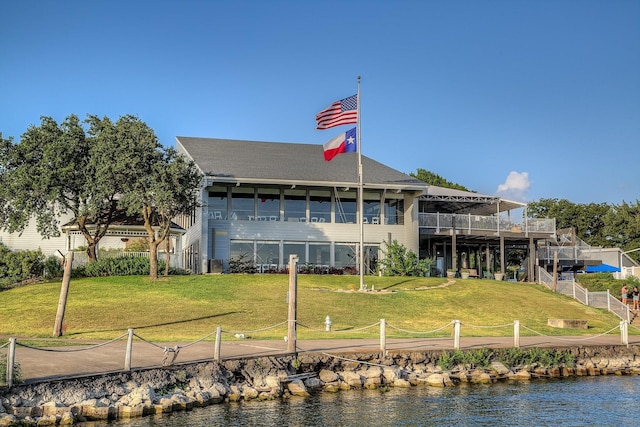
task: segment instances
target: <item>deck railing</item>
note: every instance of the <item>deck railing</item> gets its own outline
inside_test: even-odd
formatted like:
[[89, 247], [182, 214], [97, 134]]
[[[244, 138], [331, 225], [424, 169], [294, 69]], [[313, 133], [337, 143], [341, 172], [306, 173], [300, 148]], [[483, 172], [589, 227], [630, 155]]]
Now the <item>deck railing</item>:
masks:
[[434, 229], [437, 231], [445, 230], [454, 228], [458, 230], [478, 231], [508, 232], [521, 233], [525, 234], [530, 232], [541, 233], [555, 234], [555, 219], [528, 219], [521, 223], [516, 223], [494, 215], [486, 216], [482, 215], [462, 214], [434, 213], [419, 213], [419, 226], [425, 228]]
[[586, 247], [576, 246], [567, 246], [563, 247], [553, 246], [539, 247], [537, 255], [540, 260], [546, 260], [548, 264], [553, 262], [556, 251], [558, 260], [587, 260], [602, 261], [602, 248], [598, 247], [584, 246]]

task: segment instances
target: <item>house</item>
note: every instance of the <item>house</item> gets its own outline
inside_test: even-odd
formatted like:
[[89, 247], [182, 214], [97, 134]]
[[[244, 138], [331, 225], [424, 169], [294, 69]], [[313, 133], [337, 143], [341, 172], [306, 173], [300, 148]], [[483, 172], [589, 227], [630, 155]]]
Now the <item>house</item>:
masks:
[[374, 272], [383, 242], [396, 240], [421, 256], [435, 258], [440, 275], [453, 266], [457, 269], [472, 264], [492, 272], [499, 258], [505, 266], [504, 254], [512, 247], [528, 252], [529, 270], [534, 271], [537, 244], [548, 239], [555, 239], [555, 222], [551, 220], [510, 220], [510, 211], [526, 208], [525, 204], [474, 193], [432, 186], [362, 155], [363, 206], [361, 212], [358, 206], [358, 155], [354, 153], [341, 154], [329, 162], [324, 161], [322, 145], [249, 141], [207, 138], [177, 137], [177, 150], [192, 160], [204, 175], [200, 209], [176, 222], [187, 230], [183, 238], [184, 266], [198, 273], [225, 269], [229, 260], [243, 255], [254, 261], [259, 272], [278, 270], [286, 265], [291, 254], [298, 255], [300, 263], [322, 270], [358, 266], [361, 229], [366, 273]]
[[183, 240], [185, 267], [199, 273], [211, 271], [210, 265], [222, 265], [225, 269], [230, 258], [246, 255], [253, 259], [259, 271], [277, 270], [286, 265], [291, 254], [298, 255], [300, 265], [307, 265], [327, 271], [331, 268], [355, 267], [359, 258], [360, 224], [363, 229], [363, 246], [368, 271], [374, 271], [381, 243], [392, 238], [416, 251], [418, 247], [418, 196], [426, 190], [427, 184], [363, 156], [363, 211], [358, 210], [358, 171], [357, 154], [343, 154], [328, 162], [323, 159], [322, 145], [278, 143], [202, 138], [177, 137], [177, 150], [194, 161], [205, 177], [201, 195], [202, 207], [194, 215], [175, 221], [187, 230]]

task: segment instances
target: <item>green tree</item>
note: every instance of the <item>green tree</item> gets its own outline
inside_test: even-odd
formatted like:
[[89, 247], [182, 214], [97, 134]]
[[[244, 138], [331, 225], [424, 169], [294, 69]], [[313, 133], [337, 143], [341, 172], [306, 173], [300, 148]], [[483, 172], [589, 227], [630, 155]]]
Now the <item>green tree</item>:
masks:
[[578, 237], [593, 246], [611, 246], [610, 239], [606, 236], [605, 224], [606, 218], [611, 214], [611, 208], [608, 204], [604, 203], [577, 204], [565, 199], [541, 199], [536, 202], [530, 202], [527, 207], [528, 216], [535, 218], [555, 218], [556, 222], [556, 229], [574, 228]]
[[[635, 205], [629, 204], [623, 201], [621, 205], [612, 207], [610, 211], [604, 220], [604, 233], [608, 241], [610, 246], [616, 246], [621, 248], [625, 251], [640, 248], [640, 202], [636, 200]], [[627, 255], [640, 262], [640, 251], [628, 253]]]
[[152, 130], [137, 117], [130, 115], [121, 116], [115, 124], [108, 117], [101, 118], [89, 114], [84, 123], [89, 126], [86, 132], [77, 116], [69, 115], [61, 125], [49, 117], [42, 117], [40, 126], [31, 126], [22, 136], [19, 144], [13, 144], [11, 140], [1, 140], [0, 151], [4, 154], [0, 160], [0, 183], [4, 185], [0, 197], [0, 228], [13, 232], [22, 232], [33, 217], [36, 222], [38, 232], [44, 237], [51, 237], [60, 235], [60, 218], [71, 217], [70, 223], [76, 225], [87, 241], [87, 253], [91, 261], [95, 261], [97, 244], [106, 234], [118, 211], [128, 209], [129, 193], [139, 194], [142, 188], [147, 188], [155, 164], [163, 161], [163, 149]]
[[163, 241], [167, 244], [166, 248], [167, 260], [165, 264], [165, 276], [169, 273], [169, 236], [173, 218], [180, 214], [190, 214], [198, 205], [197, 197], [203, 175], [198, 170], [193, 162], [180, 155], [172, 148], [168, 148], [161, 151], [155, 161], [147, 165], [136, 184], [126, 195], [122, 201], [128, 206], [128, 212], [132, 214], [141, 213], [147, 230], [150, 255], [150, 278], [158, 279], [158, 262], [157, 257], [158, 247]]
[[410, 176], [432, 185], [447, 188], [455, 189], [465, 191], [472, 191], [459, 184], [453, 183], [438, 175], [434, 173], [418, 167], [416, 173], [410, 173]]

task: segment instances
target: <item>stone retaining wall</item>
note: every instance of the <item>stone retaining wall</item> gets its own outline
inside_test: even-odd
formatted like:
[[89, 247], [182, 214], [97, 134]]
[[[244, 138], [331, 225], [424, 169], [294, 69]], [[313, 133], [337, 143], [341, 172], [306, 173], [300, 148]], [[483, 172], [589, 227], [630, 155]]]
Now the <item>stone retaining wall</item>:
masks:
[[185, 410], [225, 402], [279, 399], [294, 396], [308, 396], [314, 392], [335, 392], [357, 388], [431, 386], [436, 387], [454, 386], [462, 382], [489, 383], [500, 381], [518, 381], [539, 378], [602, 375], [640, 375], [640, 346], [605, 346], [601, 347], [580, 347], [556, 349], [572, 351], [577, 363], [574, 367], [556, 366], [552, 367], [532, 366], [507, 367], [495, 360], [489, 369], [466, 369], [461, 366], [449, 371], [443, 371], [437, 364], [444, 351], [421, 352], [391, 352], [383, 357], [378, 353], [345, 353], [329, 355], [314, 353], [306, 353], [296, 356], [265, 357], [183, 365], [77, 379], [62, 380], [30, 385], [17, 385], [10, 390], [0, 389], [0, 426], [27, 425], [70, 425], [83, 421], [121, 419]]

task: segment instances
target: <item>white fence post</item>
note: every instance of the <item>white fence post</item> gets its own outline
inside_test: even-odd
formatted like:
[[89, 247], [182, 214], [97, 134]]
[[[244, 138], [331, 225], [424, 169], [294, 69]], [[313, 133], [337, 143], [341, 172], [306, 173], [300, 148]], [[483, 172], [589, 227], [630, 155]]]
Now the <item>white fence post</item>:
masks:
[[520, 345], [520, 324], [519, 320], [515, 320], [514, 323], [514, 347], [519, 349]]
[[460, 322], [459, 320], [455, 320], [453, 321], [454, 325], [454, 349], [459, 350], [460, 348]]
[[620, 323], [621, 340], [621, 344], [623, 345], [627, 345], [628, 347], [628, 324], [626, 321], [622, 320]]
[[607, 307], [609, 313], [611, 310], [610, 293], [609, 289], [607, 289]]
[[214, 359], [217, 363], [221, 361], [221, 328], [219, 325], [216, 329], [216, 334], [214, 352]]
[[380, 349], [383, 357], [386, 356], [386, 319], [382, 318], [384, 319], [380, 319]]
[[13, 337], [9, 339], [9, 344], [7, 356], [6, 379], [7, 385], [9, 389], [13, 386], [14, 378], [15, 354], [16, 338]]
[[128, 329], [128, 334], [126, 350], [125, 359], [125, 366], [124, 370], [127, 371], [131, 371], [132, 357], [133, 335], [133, 329]]
[[587, 288], [585, 288], [585, 305], [589, 306], [589, 292]]

